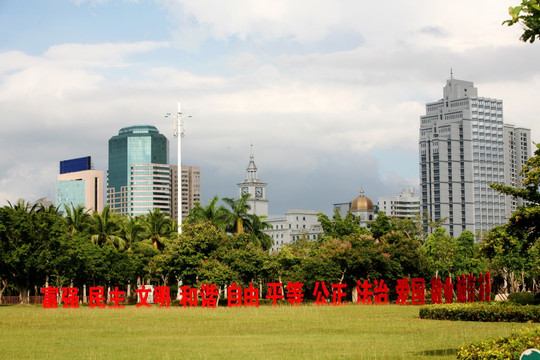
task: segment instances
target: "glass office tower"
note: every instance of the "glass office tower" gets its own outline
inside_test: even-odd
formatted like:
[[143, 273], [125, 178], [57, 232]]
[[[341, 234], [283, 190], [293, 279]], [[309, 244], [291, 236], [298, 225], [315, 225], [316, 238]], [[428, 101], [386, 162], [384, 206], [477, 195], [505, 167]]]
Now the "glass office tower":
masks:
[[[171, 177], [168, 168], [168, 139], [160, 133], [156, 127], [148, 125], [140, 125], [122, 128], [117, 135], [112, 137], [109, 141], [108, 189], [107, 193], [109, 205], [113, 211], [134, 216], [144, 214], [155, 208], [159, 208], [164, 212], [171, 214]], [[154, 175], [154, 171], [146, 171], [147, 177], [142, 176], [139, 170], [144, 169], [159, 169], [159, 179]]]

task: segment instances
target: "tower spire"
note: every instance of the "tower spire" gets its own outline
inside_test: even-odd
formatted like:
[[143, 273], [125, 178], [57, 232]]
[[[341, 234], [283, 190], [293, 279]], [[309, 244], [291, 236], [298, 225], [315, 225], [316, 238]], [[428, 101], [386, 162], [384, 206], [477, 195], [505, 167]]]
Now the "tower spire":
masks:
[[453, 70], [451, 67], [450, 72], [450, 78], [452, 81], [453, 77]]

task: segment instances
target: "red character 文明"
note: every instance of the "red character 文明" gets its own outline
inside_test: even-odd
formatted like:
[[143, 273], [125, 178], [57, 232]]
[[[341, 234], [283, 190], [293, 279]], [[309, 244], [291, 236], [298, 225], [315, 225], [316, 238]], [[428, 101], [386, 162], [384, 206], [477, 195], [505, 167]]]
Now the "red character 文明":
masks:
[[449, 277], [447, 277], [445, 281], [444, 287], [444, 291], [445, 303], [452, 303], [453, 300], [454, 288], [452, 283], [452, 279]]
[[233, 282], [230, 286], [227, 287], [227, 291], [228, 295], [227, 297], [228, 303], [228, 307], [241, 307], [241, 297], [242, 293], [241, 291], [242, 289]]
[[[169, 308], [170, 304], [170, 290], [169, 286], [158, 286], [154, 288], [154, 302], [159, 305], [160, 308], [164, 306]], [[197, 304], [197, 289], [194, 289], [195, 293], [195, 307]]]
[[346, 295], [346, 293], [344, 290], [348, 286], [345, 284], [333, 284], [331, 285], [332, 291], [332, 305], [346, 305], [346, 303], [343, 303], [343, 299]]
[[425, 303], [425, 280], [422, 278], [413, 278], [412, 281], [412, 305], [424, 305]]
[[396, 299], [396, 304], [401, 305], [409, 305], [408, 300], [409, 294], [410, 292], [409, 279], [407, 278], [403, 279], [397, 279], [396, 292], [398, 296], [397, 301]]
[[268, 294], [266, 295], [266, 299], [272, 299], [273, 301], [273, 306], [277, 306], [277, 300], [281, 300], [284, 299], [283, 288], [283, 284], [281, 283], [268, 283], [267, 286], [268, 290]]
[[465, 303], [466, 301], [467, 281], [465, 275], [462, 275], [457, 277], [457, 302], [460, 303]]
[[104, 288], [102, 287], [90, 287], [89, 290], [89, 308], [93, 308], [97, 306], [100, 308], [105, 308], [106, 306], [106, 299], [104, 295]]
[[183, 306], [184, 307], [196, 307], [198, 303], [198, 290], [195, 288], [190, 288], [192, 287], [185, 285], [187, 286], [182, 286], [180, 289], [180, 300], [179, 305]]
[[136, 304], [136, 308], [138, 308], [142, 306], [151, 307], [151, 306], [147, 301], [149, 295], [151, 291], [151, 289], [150, 288], [146, 288], [145, 285], [142, 285], [141, 289], [137, 289], [135, 290], [139, 300], [139, 304]]
[[374, 301], [375, 305], [387, 305], [388, 303], [388, 294], [389, 290], [387, 286], [384, 281], [385, 280], [380, 279], [382, 280], [374, 280], [374, 293], [375, 293], [374, 297]]
[[62, 287], [62, 302], [64, 303], [63, 308], [79, 308], [78, 288], [72, 287]]
[[469, 303], [475, 302], [476, 281], [474, 274], [469, 274], [466, 278], [467, 281], [466, 286], [467, 298], [467, 302], [471, 302]]
[[442, 292], [443, 284], [439, 277], [433, 277], [431, 280], [431, 303], [434, 304], [441, 304], [442, 302]]
[[109, 291], [109, 293], [110, 301], [114, 303], [113, 305], [109, 305], [110, 308], [125, 308], [125, 306], [121, 305], [119, 305], [120, 302], [124, 302], [125, 298], [122, 296], [126, 293], [123, 291], [118, 290], [118, 287], [115, 287], [113, 291]]
[[304, 284], [303, 283], [295, 282], [296, 283], [289, 282], [286, 287], [287, 293], [287, 301], [292, 305], [294, 304], [298, 306], [303, 302], [304, 293], [303, 295], [302, 289]]
[[[316, 282], [315, 284], [315, 288], [313, 294], [316, 298], [315, 304], [318, 305], [326, 305], [328, 304], [327, 299], [329, 297], [329, 293], [325, 285], [325, 282]], [[321, 288], [321, 290], [319, 290], [319, 285]]]
[[201, 297], [201, 307], [214, 308], [216, 308], [219, 295], [219, 291], [216, 285], [212, 284], [202, 284], [201, 289], [200, 288], [199, 293]]
[[42, 287], [41, 292], [44, 296], [43, 303], [43, 308], [57, 308], [58, 303], [57, 302], [57, 295], [59, 291], [59, 289], [55, 287], [51, 287], [49, 286], [44, 288], [43, 289]]
[[373, 285], [369, 283], [369, 279], [368, 281], [367, 279], [362, 282], [359, 280], [357, 280], [357, 294], [358, 292], [357, 302], [366, 305], [371, 305], [372, 303], [372, 299], [373, 291], [370, 291]]
[[252, 283], [250, 283], [249, 288], [244, 289], [244, 305], [245, 307], [252, 306], [259, 307], [259, 290], [258, 288], [254, 288]]

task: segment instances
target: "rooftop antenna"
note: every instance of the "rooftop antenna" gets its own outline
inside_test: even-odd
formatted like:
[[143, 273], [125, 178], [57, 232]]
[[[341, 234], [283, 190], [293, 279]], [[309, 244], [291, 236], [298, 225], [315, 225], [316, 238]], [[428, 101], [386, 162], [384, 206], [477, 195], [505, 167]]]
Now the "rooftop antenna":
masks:
[[450, 75], [451, 75], [450, 79], [453, 79], [453, 70], [451, 67], [450, 71]]

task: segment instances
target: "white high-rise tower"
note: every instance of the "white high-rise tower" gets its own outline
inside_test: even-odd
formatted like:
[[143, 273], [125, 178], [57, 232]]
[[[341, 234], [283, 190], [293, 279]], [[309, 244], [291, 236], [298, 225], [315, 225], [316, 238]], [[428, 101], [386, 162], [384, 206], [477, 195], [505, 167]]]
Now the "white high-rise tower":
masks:
[[[484, 232], [507, 221], [509, 213], [507, 197], [490, 188], [490, 183], [503, 183], [510, 185], [511, 178], [519, 177], [520, 168], [510, 166], [511, 159], [505, 158], [505, 154], [510, 152], [503, 122], [503, 105], [502, 100], [478, 97], [478, 92], [471, 81], [456, 80], [451, 76], [443, 90], [443, 98], [438, 101], [426, 104], [426, 114], [420, 117], [419, 153], [420, 157], [420, 188], [421, 210], [433, 220], [446, 219], [443, 224], [452, 237], [458, 236], [465, 230]], [[522, 157], [530, 157], [531, 148], [529, 144], [529, 154]]]

